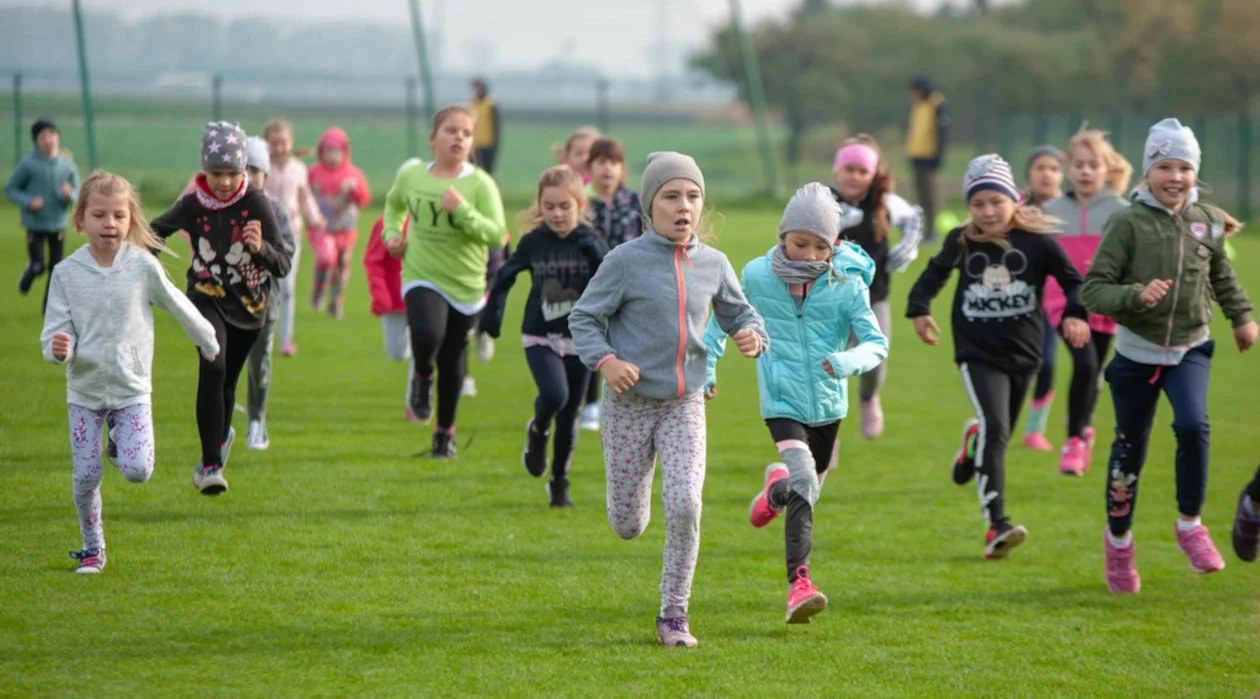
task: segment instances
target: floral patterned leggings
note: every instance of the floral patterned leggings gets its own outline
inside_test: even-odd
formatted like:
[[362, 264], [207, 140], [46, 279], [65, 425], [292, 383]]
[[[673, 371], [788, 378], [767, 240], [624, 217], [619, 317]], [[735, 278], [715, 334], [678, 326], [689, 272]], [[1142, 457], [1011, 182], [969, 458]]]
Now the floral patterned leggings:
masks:
[[74, 471], [73, 476], [74, 501], [80, 524], [84, 550], [103, 549], [105, 545], [101, 516], [100, 485], [103, 477], [101, 453], [101, 435], [103, 427], [107, 426], [117, 451], [108, 456], [129, 482], [140, 483], [147, 481], [153, 472], [155, 459], [152, 413], [150, 404], [135, 404], [116, 410], [93, 410], [70, 403], [69, 408], [70, 437]]
[[626, 539], [637, 538], [646, 528], [650, 518], [652, 485], [656, 458], [661, 460], [666, 531], [661, 587], [661, 615], [676, 616], [686, 612], [699, 550], [701, 497], [706, 465], [706, 428], [703, 394], [699, 391], [675, 400], [655, 400], [604, 390], [601, 434], [606, 466], [608, 520], [617, 534]]

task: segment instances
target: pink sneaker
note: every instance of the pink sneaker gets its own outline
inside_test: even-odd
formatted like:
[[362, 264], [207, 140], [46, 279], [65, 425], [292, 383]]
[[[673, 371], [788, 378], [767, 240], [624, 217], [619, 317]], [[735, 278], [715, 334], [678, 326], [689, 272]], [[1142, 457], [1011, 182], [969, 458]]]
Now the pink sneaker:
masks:
[[1178, 544], [1189, 560], [1191, 568], [1196, 572], [1205, 574], [1220, 571], [1225, 567], [1224, 561], [1214, 545], [1207, 527], [1201, 524], [1188, 531], [1182, 531], [1180, 527], [1176, 527], [1176, 536]]
[[281, 357], [294, 357], [297, 353], [297, 346], [291, 341], [286, 341], [281, 343], [280, 350]]
[[868, 401], [860, 401], [861, 421], [861, 430], [864, 437], [869, 440], [876, 439], [882, 435], [884, 428], [884, 417], [881, 402], [877, 396]]
[[1083, 476], [1087, 468], [1090, 455], [1088, 445], [1081, 437], [1072, 437], [1062, 449], [1059, 465], [1059, 470], [1063, 475]]
[[1117, 594], [1136, 594], [1140, 592], [1141, 582], [1135, 563], [1135, 540], [1131, 539], [1129, 546], [1122, 548], [1114, 546], [1105, 529], [1104, 536], [1106, 582], [1111, 592]]
[[1037, 432], [1032, 432], [1024, 435], [1022, 442], [1024, 446], [1037, 451], [1048, 452], [1053, 451], [1053, 446], [1048, 440], [1043, 433]]
[[1096, 430], [1091, 426], [1083, 429], [1082, 436], [1091, 450], [1094, 448], [1096, 441]]
[[810, 623], [810, 618], [824, 611], [827, 605], [827, 598], [814, 586], [809, 578], [807, 566], [800, 566], [797, 570], [797, 579], [791, 586], [787, 600], [786, 623], [791, 624], [803, 624]]
[[411, 407], [409, 404], [406, 408], [405, 417], [406, 421], [416, 423], [422, 422]]
[[766, 468], [763, 488], [753, 500], [750, 509], [750, 523], [756, 528], [762, 528], [771, 522], [782, 511], [772, 507], [769, 500], [769, 492], [774, 483], [789, 477], [789, 472], [785, 463], [772, 463]]

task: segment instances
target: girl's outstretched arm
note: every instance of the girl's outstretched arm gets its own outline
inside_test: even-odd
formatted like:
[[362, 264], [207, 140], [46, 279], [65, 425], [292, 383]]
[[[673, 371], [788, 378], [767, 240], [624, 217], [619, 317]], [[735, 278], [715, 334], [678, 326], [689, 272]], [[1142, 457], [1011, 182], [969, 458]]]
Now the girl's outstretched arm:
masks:
[[1114, 216], [1106, 224], [1102, 240], [1093, 258], [1081, 289], [1082, 304], [1095, 313], [1109, 316], [1144, 311], [1147, 307], [1141, 297], [1145, 285], [1139, 282], [1125, 283], [1120, 281], [1126, 277], [1133, 255], [1135, 240], [1133, 228], [1127, 217]]
[[960, 232], [956, 229], [946, 236], [938, 253], [932, 257], [910, 291], [906, 317], [911, 318], [930, 315], [931, 302], [948, 281], [959, 258], [960, 253], [959, 238]]
[[722, 280], [718, 290], [712, 299], [713, 315], [722, 331], [733, 337], [742, 330], [750, 330], [758, 337], [759, 347], [756, 356], [764, 354], [770, 348], [770, 339], [765, 329], [763, 319], [745, 296], [742, 286], [727, 258], [723, 256], [722, 261], [723, 267]]
[[528, 234], [521, 239], [513, 253], [498, 271], [492, 283], [486, 306], [483, 311], [479, 329], [496, 339], [500, 337], [503, 318], [508, 296], [519, 274], [531, 266], [532, 245], [530, 245], [532, 236]]
[[[859, 344], [851, 348], [833, 352], [825, 358], [832, 369], [828, 372], [836, 378], [843, 378], [867, 372], [876, 368], [887, 358], [889, 346], [887, 338], [879, 327], [877, 318], [869, 303], [869, 290], [865, 287], [852, 296], [848, 311], [850, 329], [857, 337]], [[844, 347], [848, 340], [848, 332], [837, 338], [837, 347]]]
[[169, 313], [176, 319], [187, 336], [202, 352], [208, 358], [216, 357], [221, 350], [213, 327], [193, 305], [186, 295], [175, 287], [168, 277], [160, 262], [155, 257], [146, 256], [142, 263], [146, 265], [147, 294], [150, 303], [159, 307]]
[[[49, 285], [49, 294], [42, 332], [40, 338], [45, 361], [56, 364], [68, 363], [73, 361], [76, 336], [69, 305], [62, 283], [62, 278], [55, 267]], [[71, 338], [65, 358], [59, 359], [53, 355], [53, 337], [58, 334], [65, 334]]]
[[574, 344], [581, 361], [594, 372], [606, 357], [616, 355], [608, 340], [607, 318], [615, 314], [624, 302], [625, 282], [625, 270], [619, 255], [615, 249], [607, 255], [570, 314], [569, 325]]

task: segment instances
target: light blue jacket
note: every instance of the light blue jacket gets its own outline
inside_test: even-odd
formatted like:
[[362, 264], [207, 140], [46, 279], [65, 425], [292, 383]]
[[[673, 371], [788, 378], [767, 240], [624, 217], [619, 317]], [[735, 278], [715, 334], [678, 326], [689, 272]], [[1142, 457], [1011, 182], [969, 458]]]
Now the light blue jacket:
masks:
[[[799, 309], [790, 294], [788, 285], [776, 276], [771, 269], [771, 252], [750, 262], [743, 270], [741, 282], [748, 300], [763, 318], [770, 341], [769, 351], [758, 359], [757, 368], [761, 418], [788, 418], [809, 426], [839, 421], [847, 416], [847, 378], [876, 368], [887, 356], [888, 344], [870, 307], [868, 287], [877, 265], [858, 245], [845, 241], [833, 248], [832, 270], [816, 279]], [[706, 388], [716, 384], [716, 363], [725, 351], [726, 334], [712, 319], [703, 339], [708, 351]], [[822, 360], [828, 359], [837, 377], [826, 374]], [[846, 350], [851, 330], [860, 344]]]
[[[63, 153], [54, 158], [47, 158], [34, 147], [31, 152], [20, 162], [5, 185], [5, 193], [21, 209], [21, 226], [29, 231], [54, 232], [63, 231], [67, 228], [69, 213], [78, 195], [80, 180], [74, 162]], [[37, 196], [42, 198], [44, 206], [37, 212], [31, 211], [29, 207], [31, 200]], [[69, 200], [62, 197], [62, 183], [68, 183], [72, 189]]]

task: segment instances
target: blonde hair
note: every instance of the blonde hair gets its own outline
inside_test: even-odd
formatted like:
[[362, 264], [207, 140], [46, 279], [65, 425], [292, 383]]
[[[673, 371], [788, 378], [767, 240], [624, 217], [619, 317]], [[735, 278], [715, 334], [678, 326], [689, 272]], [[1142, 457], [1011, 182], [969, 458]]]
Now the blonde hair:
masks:
[[73, 214], [73, 222], [76, 230], [82, 233], [85, 214], [89, 198], [94, 194], [106, 197], [125, 195], [128, 201], [130, 226], [123, 241], [147, 250], [153, 250], [174, 255], [160, 238], [153, 233], [143, 212], [138, 193], [132, 184], [122, 176], [102, 170], [96, 170], [83, 182]]
[[1087, 148], [1101, 161], [1105, 169], [1107, 181], [1117, 195], [1123, 196], [1129, 185], [1133, 172], [1133, 167], [1126, 158], [1117, 152], [1109, 140], [1106, 132], [1096, 129], [1089, 129], [1086, 121], [1068, 143], [1067, 155], [1070, 164], [1073, 150], [1078, 147]]
[[578, 129], [569, 135], [562, 145], [553, 145], [552, 152], [554, 157], [558, 163], [563, 164], [567, 163], [567, 157], [573, 146], [576, 141], [583, 138], [588, 138], [594, 141], [602, 137], [601, 132], [597, 128], [590, 126], [583, 126]]
[[520, 214], [517, 218], [518, 228], [523, 231], [528, 231], [537, 227], [543, 220], [541, 212], [541, 198], [545, 189], [555, 187], [564, 188], [569, 196], [575, 200], [580, 214], [580, 220], [584, 220], [587, 206], [587, 197], [580, 175], [566, 165], [558, 165], [549, 168], [542, 173], [538, 182], [537, 195], [534, 204]]
[[988, 234], [981, 232], [970, 216], [963, 223], [960, 242], [964, 244], [968, 241], [973, 241], [979, 243], [993, 243], [1001, 245], [1008, 245], [1009, 231], [1016, 229], [1035, 234], [1050, 234], [1056, 232], [1060, 224], [1057, 220], [1046, 215], [1041, 209], [1031, 206], [1016, 206], [1007, 231], [1001, 234]]

